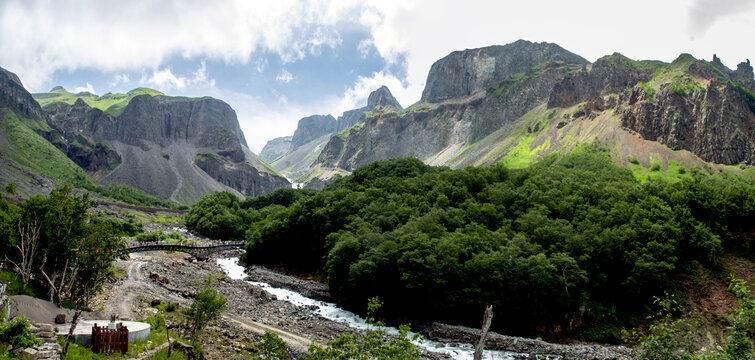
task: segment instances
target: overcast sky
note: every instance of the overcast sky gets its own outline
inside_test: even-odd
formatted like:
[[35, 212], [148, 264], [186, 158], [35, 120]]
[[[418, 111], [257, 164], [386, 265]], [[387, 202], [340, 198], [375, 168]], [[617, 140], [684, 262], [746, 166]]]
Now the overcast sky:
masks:
[[299, 118], [313, 114], [338, 114], [365, 105], [368, 93], [385, 83], [405, 108], [419, 100], [431, 64], [452, 51], [513, 42], [518, 39], [555, 43], [591, 61], [616, 51], [634, 59], [654, 59], [670, 62], [683, 52], [709, 61], [714, 53], [731, 69], [747, 58], [755, 59], [755, 0], [514, 1], [502, 0], [375, 0], [172, 1], [104, 0], [58, 1], [0, 0], [0, 66], [17, 74], [30, 92], [46, 92], [58, 84], [73, 92], [85, 90], [101, 95], [108, 92], [125, 92], [139, 86], [153, 87], [169, 95], [212, 96], [228, 102], [236, 111], [251, 149], [258, 153], [269, 139], [293, 134]]

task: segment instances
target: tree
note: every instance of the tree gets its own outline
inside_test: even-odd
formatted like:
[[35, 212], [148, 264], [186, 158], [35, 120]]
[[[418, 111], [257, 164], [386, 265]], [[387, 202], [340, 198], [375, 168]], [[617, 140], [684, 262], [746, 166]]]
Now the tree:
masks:
[[227, 307], [226, 303], [227, 299], [223, 295], [218, 293], [215, 289], [211, 287], [211, 281], [208, 279], [204, 288], [199, 292], [189, 308], [186, 311], [187, 322], [186, 327], [190, 334], [191, 342], [198, 342], [200, 334], [207, 324], [219, 318]]
[[18, 187], [15, 183], [8, 183], [4, 188], [5, 192], [9, 195], [15, 195]]
[[20, 218], [17, 220], [15, 236], [11, 237], [11, 244], [18, 252], [18, 260], [14, 261], [6, 257], [6, 260], [12, 264], [15, 271], [20, 275], [24, 290], [33, 277], [34, 273], [33, 263], [37, 256], [40, 249], [40, 240], [42, 233], [42, 226], [46, 211], [47, 202], [45, 198], [41, 196], [36, 196], [23, 203]]
[[70, 289], [69, 298], [75, 305], [75, 311], [70, 329], [62, 352], [66, 353], [83, 308], [88, 307], [91, 299], [102, 287], [106, 280], [113, 275], [112, 262], [118, 258], [123, 257], [122, 253], [113, 251], [124, 247], [124, 242], [115, 232], [111, 224], [107, 223], [92, 223], [86, 230], [86, 234], [75, 242], [71, 252], [73, 256], [70, 260], [75, 271], [73, 276], [74, 280]]
[[47, 200], [47, 205], [42, 229], [44, 248], [40, 272], [48, 284], [51, 303], [54, 299], [58, 306], [62, 306], [63, 299], [70, 294], [80, 265], [75, 259], [81, 242], [88, 230], [100, 228], [105, 229], [112, 235], [117, 233], [113, 227], [113, 224], [101, 225], [91, 220], [86, 210], [94, 206], [94, 202], [90, 200], [88, 194], [76, 195], [68, 184], [53, 190]]
[[287, 360], [291, 358], [286, 345], [282, 339], [276, 334], [272, 332], [266, 331], [259, 343], [255, 344], [258, 351], [256, 358], [264, 360]]

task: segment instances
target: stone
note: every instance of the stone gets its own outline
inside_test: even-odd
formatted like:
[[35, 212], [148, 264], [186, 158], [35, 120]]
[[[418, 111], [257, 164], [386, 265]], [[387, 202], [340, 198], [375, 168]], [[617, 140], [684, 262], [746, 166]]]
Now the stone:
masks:
[[40, 332], [54, 332], [53, 326], [50, 324], [40, 324], [38, 329], [39, 329]]
[[37, 358], [38, 351], [36, 349], [32, 348], [26, 348], [22, 350], [20, 354], [20, 358], [26, 360], [36, 360]]

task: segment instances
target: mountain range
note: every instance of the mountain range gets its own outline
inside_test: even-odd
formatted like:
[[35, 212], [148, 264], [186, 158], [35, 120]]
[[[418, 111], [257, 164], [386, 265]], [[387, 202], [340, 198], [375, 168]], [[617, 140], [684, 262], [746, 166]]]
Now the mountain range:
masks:
[[372, 161], [413, 156], [428, 164], [458, 168], [502, 163], [511, 168], [525, 167], [555, 151], [560, 157], [585, 142], [598, 142], [609, 148], [613, 159], [642, 178], [661, 176], [682, 177], [685, 169], [697, 167], [709, 172], [753, 173], [755, 158], [755, 81], [749, 59], [731, 71], [714, 55], [711, 61], [700, 60], [684, 53], [671, 63], [650, 60], [636, 61], [615, 52], [592, 63], [555, 44], [520, 40], [511, 44], [452, 52], [432, 65], [420, 101], [404, 109], [384, 85], [370, 94], [366, 106], [338, 115], [313, 115], [300, 119], [294, 135], [270, 140], [258, 156], [249, 150], [233, 109], [223, 101], [209, 97], [193, 98], [167, 96], [155, 90], [138, 88], [123, 94], [71, 93], [59, 86], [46, 93], [29, 94], [15, 74], [0, 68], [0, 185], [15, 183], [22, 194], [32, 194], [62, 181], [87, 189], [123, 184], [160, 198], [190, 205], [208, 194], [225, 190], [240, 196], [256, 196], [294, 183], [316, 189]]
[[91, 189], [98, 186], [127, 185], [159, 198], [186, 204], [196, 202], [205, 195], [218, 191], [229, 191], [239, 196], [256, 196], [277, 188], [290, 186], [289, 182], [249, 150], [233, 109], [222, 101], [208, 97], [198, 98], [170, 97], [151, 89], [137, 88], [125, 94], [107, 94], [98, 96], [85, 92], [73, 94], [58, 86], [48, 93], [30, 94], [24, 89], [20, 80], [13, 73], [3, 70], [0, 74], [0, 107], [2, 134], [0, 138], [0, 167], [6, 181], [15, 183], [23, 193], [34, 194], [40, 182], [53, 183], [57, 180], [71, 183], [79, 187]]
[[[470, 165], [483, 166], [501, 162], [512, 168], [524, 167], [553, 152], [564, 155], [581, 143], [597, 141], [609, 148], [615, 161], [630, 168], [641, 178], [697, 167], [713, 171], [751, 172], [755, 153], [755, 81], [749, 60], [739, 64], [736, 70], [727, 69], [716, 56], [709, 63], [684, 53], [671, 63], [632, 60], [618, 53], [602, 57], [593, 63], [554, 44], [520, 41], [510, 44], [454, 52], [432, 64], [421, 100], [405, 109], [398, 106], [362, 109], [360, 118], [353, 126], [336, 134], [320, 137], [308, 148], [297, 147], [281, 138], [270, 141], [260, 155], [276, 169], [294, 181], [318, 189], [334, 178], [374, 161], [400, 157], [416, 157], [429, 164], [462, 168]], [[332, 134], [332, 128], [321, 128], [307, 133]], [[299, 129], [313, 127], [304, 117]]]

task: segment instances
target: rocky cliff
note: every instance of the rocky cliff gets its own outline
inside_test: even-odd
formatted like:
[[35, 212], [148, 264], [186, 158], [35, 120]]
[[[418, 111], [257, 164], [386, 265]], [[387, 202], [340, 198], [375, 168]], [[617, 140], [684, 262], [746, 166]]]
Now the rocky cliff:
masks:
[[92, 178], [65, 155], [66, 145], [59, 132], [50, 125], [50, 120], [40, 106], [26, 90], [16, 75], [0, 67], [0, 185], [14, 183], [18, 188], [18, 196], [27, 196], [49, 192], [60, 180], [82, 187], [91, 187], [96, 186]]
[[[49, 102], [44, 108], [50, 118], [52, 126], [62, 135], [69, 149], [68, 155], [91, 173], [102, 184], [118, 183], [135, 186], [152, 195], [180, 202], [191, 203], [214, 191], [228, 190], [244, 196], [256, 196], [290, 184], [248, 150], [234, 111], [227, 103], [211, 98], [187, 98], [133, 93], [116, 112], [109, 108], [105, 111], [90, 106], [79, 93], [73, 105], [62, 101]], [[199, 153], [216, 155], [218, 161], [209, 166], [207, 162], [194, 162]], [[50, 99], [48, 94], [34, 94], [42, 99]], [[98, 101], [87, 98], [94, 105]]]
[[294, 150], [312, 141], [325, 135], [331, 134], [336, 130], [337, 122], [335, 118], [331, 115], [312, 115], [299, 120], [298, 124], [291, 141], [291, 149]]
[[585, 60], [553, 44], [519, 41], [509, 45], [455, 52], [436, 62], [431, 68], [426, 87], [421, 101], [404, 111], [387, 109], [373, 113], [364, 120], [365, 126], [343, 138], [332, 138], [321, 153], [317, 163], [349, 171], [371, 162], [390, 158], [412, 156], [434, 164], [444, 164], [466, 146], [479, 140], [503, 126], [519, 118], [538, 105], [548, 100], [553, 87], [569, 74], [579, 70], [587, 64]]
[[430, 70], [420, 102], [439, 102], [449, 99], [469, 96], [495, 83], [519, 73], [528, 72], [533, 66], [550, 61], [558, 61], [570, 64], [588, 64], [586, 60], [552, 43], [533, 43], [522, 39], [511, 44], [500, 46], [495, 46], [454, 52], [434, 63]]
[[337, 138], [343, 138], [363, 127], [363, 123], [367, 116], [376, 113], [402, 110], [401, 106], [386, 86], [382, 86], [368, 95], [367, 105], [361, 108], [346, 111], [336, 119], [329, 115], [315, 115], [301, 119], [287, 149], [281, 154], [282, 147], [286, 144], [285, 138], [279, 138], [269, 141], [259, 156], [269, 158], [271, 166], [296, 182], [309, 182], [316, 177], [318, 186], [325, 184], [321, 180], [323, 176], [338, 176], [348, 172], [335, 169], [330, 169], [325, 166], [313, 166], [327, 144]]
[[268, 141], [261, 151], [259, 155], [261, 159], [267, 163], [272, 163], [274, 162], [287, 153], [291, 146], [292, 136], [286, 136], [273, 139]]
[[651, 164], [661, 165], [661, 169], [702, 167], [736, 172], [740, 169], [723, 165], [751, 166], [755, 157], [755, 82], [749, 61], [739, 64], [736, 70], [727, 69], [716, 56], [710, 63], [684, 54], [671, 63], [632, 60], [618, 53], [603, 57], [590, 65], [583, 59], [553, 44], [519, 41], [514, 44], [455, 52], [438, 61], [432, 67], [421, 100], [405, 110], [370, 111], [358, 126], [329, 140], [312, 167], [348, 171], [377, 160], [413, 156], [431, 164], [459, 167], [471, 165], [488, 165], [501, 162], [511, 167], [523, 167], [554, 151], [567, 152], [584, 142], [597, 141], [609, 147], [618, 163], [631, 167], [640, 178], [647, 178]]

